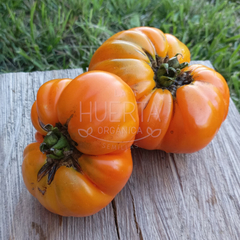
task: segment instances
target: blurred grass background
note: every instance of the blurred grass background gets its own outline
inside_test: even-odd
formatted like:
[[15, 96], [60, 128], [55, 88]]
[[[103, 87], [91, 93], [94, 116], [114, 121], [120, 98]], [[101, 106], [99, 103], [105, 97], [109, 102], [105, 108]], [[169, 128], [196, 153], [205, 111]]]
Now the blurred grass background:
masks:
[[192, 60], [210, 60], [214, 67], [227, 79], [231, 92], [231, 96], [240, 111], [240, 1], [233, 1], [179, 0], [95, 0], [91, 1], [85, 0], [43, 0], [39, 1], [25, 0], [0, 0], [0, 73], [11, 72], [78, 68], [86, 69], [93, 53], [107, 38], [119, 31], [142, 25], [156, 27], [167, 33], [172, 33], [188, 46], [192, 55]]

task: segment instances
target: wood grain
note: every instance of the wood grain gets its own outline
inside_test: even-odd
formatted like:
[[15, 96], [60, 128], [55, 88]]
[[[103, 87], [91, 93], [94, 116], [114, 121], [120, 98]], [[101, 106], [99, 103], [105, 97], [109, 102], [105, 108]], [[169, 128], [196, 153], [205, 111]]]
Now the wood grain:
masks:
[[[147, 239], [200, 239], [239, 239], [240, 233], [240, 147], [240, 115], [231, 100], [229, 114], [217, 135], [211, 143], [201, 151], [191, 154], [167, 154], [161, 151], [149, 151], [133, 148], [134, 169], [132, 176], [125, 187], [107, 207], [95, 215], [84, 218], [62, 217], [51, 213], [44, 209], [28, 192], [25, 187], [21, 176], [22, 153], [27, 144], [34, 141], [34, 130], [31, 124], [30, 115], [31, 106], [36, 96], [37, 90], [42, 83], [51, 79], [62, 77], [74, 78], [81, 73], [81, 68], [80, 69], [66, 70], [26, 73], [12, 73], [0, 75], [0, 155], [2, 163], [0, 170], [0, 239], [7, 240], [35, 240], [97, 239], [119, 239], [124, 240]], [[204, 64], [211, 67], [210, 62], [205, 60]]]

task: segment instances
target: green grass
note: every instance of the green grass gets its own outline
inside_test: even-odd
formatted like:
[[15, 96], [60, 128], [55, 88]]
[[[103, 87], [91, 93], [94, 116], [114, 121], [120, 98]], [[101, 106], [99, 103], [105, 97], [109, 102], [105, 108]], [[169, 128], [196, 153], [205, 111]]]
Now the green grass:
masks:
[[192, 60], [204, 60], [209, 59], [213, 65], [227, 80], [231, 91], [231, 95], [236, 105], [240, 110], [240, 6], [239, 1], [166, 0], [111, 0], [107, 1], [99, 0], [88, 1], [84, 0], [44, 0], [40, 1], [22, 0], [0, 1], [0, 72], [10, 72], [77, 68], [81, 67], [86, 69], [93, 53], [105, 40], [118, 31], [142, 25], [156, 27], [166, 32], [174, 34], [188, 46], [192, 55]]

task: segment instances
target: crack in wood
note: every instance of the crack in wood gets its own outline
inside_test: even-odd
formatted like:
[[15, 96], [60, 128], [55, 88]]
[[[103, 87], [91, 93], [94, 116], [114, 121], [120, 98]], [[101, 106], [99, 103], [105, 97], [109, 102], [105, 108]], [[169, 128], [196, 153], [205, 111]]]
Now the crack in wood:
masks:
[[170, 239], [173, 239], [169, 236], [168, 227], [166, 226], [166, 222], [165, 220], [163, 216], [162, 218], [162, 213], [159, 209], [159, 207], [156, 203], [155, 201], [154, 203], [158, 213], [159, 218], [162, 224], [163, 229], [165, 234], [166, 235], [164, 239], [172, 240]]
[[47, 239], [46, 235], [45, 235], [43, 230], [41, 226], [41, 225], [38, 224], [34, 222], [32, 222], [32, 229], [35, 229], [37, 235], [38, 233], [39, 237], [39, 240], [46, 240]]
[[[178, 169], [176, 162], [175, 155], [171, 153], [169, 154], [170, 160], [170, 165], [172, 170], [173, 176], [174, 174], [177, 179], [177, 181], [179, 185], [181, 198], [183, 202], [183, 206], [186, 213], [189, 210], [187, 210], [185, 201], [183, 187], [182, 182]], [[189, 226], [189, 222], [188, 213], [186, 216], [186, 225]]]
[[171, 153], [169, 154], [172, 161], [174, 165], [174, 172], [176, 173], [178, 180], [182, 193], [183, 195], [183, 188], [181, 178], [179, 173], [178, 170], [175, 159], [174, 154]]
[[117, 210], [115, 200], [114, 198], [112, 201], [112, 206], [114, 214], [115, 225], [117, 233], [118, 239], [119, 240], [120, 240], [120, 236], [118, 223], [117, 216]]
[[132, 202], [133, 210], [133, 214], [136, 227], [138, 235], [139, 235], [139, 239], [141, 240], [145, 240], [143, 238], [142, 232], [137, 220], [135, 207], [134, 200], [130, 187], [129, 189], [130, 193]]

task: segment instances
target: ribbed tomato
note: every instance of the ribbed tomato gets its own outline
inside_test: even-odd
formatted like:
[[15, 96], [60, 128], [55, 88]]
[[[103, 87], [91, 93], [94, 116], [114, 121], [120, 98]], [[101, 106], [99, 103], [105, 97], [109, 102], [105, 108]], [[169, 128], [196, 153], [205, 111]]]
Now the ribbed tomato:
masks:
[[130, 87], [117, 76], [113, 74], [100, 71], [95, 71], [80, 75], [73, 80], [69, 79], [54, 79], [43, 84], [39, 89], [37, 94], [37, 98], [32, 107], [31, 114], [32, 123], [36, 130], [45, 136], [47, 131], [43, 129], [43, 126], [49, 124], [56, 127], [56, 124], [67, 125], [68, 133], [73, 141], [77, 143], [76, 148], [83, 153], [96, 155], [110, 153], [114, 151], [121, 151], [131, 146], [136, 134], [139, 123], [138, 116], [138, 110], [136, 106], [136, 101]]
[[[97, 156], [84, 154], [75, 159], [50, 161], [46, 154], [40, 151], [40, 143], [36, 142], [28, 145], [24, 151], [24, 160], [22, 166], [22, 171], [24, 182], [28, 190], [33, 196], [37, 198], [40, 203], [51, 212], [64, 216], [70, 216], [81, 217], [91, 215], [99, 211], [111, 202], [118, 192], [123, 188], [130, 176], [132, 171], [132, 160], [130, 148], [118, 154], [97, 155]], [[48, 163], [50, 167], [48, 175], [41, 178], [38, 171], [42, 169], [40, 174], [44, 175], [43, 166], [47, 168], [46, 163]]]
[[32, 107], [31, 116], [33, 124], [37, 131], [35, 135], [37, 142], [28, 145], [24, 151], [24, 160], [22, 166], [22, 173], [25, 184], [30, 193], [38, 199], [42, 205], [52, 212], [65, 216], [87, 216], [97, 212], [107, 205], [124, 186], [132, 173], [132, 160], [130, 147], [134, 140], [139, 124], [137, 103], [130, 87], [116, 75], [100, 71], [94, 71], [90, 73], [85, 73], [73, 79], [55, 79], [45, 83], [38, 89], [37, 98]]
[[97, 49], [92, 58], [89, 67], [89, 71], [96, 70], [101, 70], [113, 73], [117, 75], [121, 78], [132, 88], [138, 103], [140, 123], [138, 132], [136, 136], [135, 145], [148, 149], [160, 149], [167, 152], [180, 153], [188, 153], [197, 151], [206, 146], [214, 137], [227, 115], [229, 102], [229, 90], [226, 81], [220, 74], [213, 70], [204, 66], [199, 65], [187, 66], [190, 61], [190, 53], [187, 47], [175, 37], [169, 34], [165, 34], [158, 29], [147, 27], [140, 27], [120, 32], [111, 37]]

